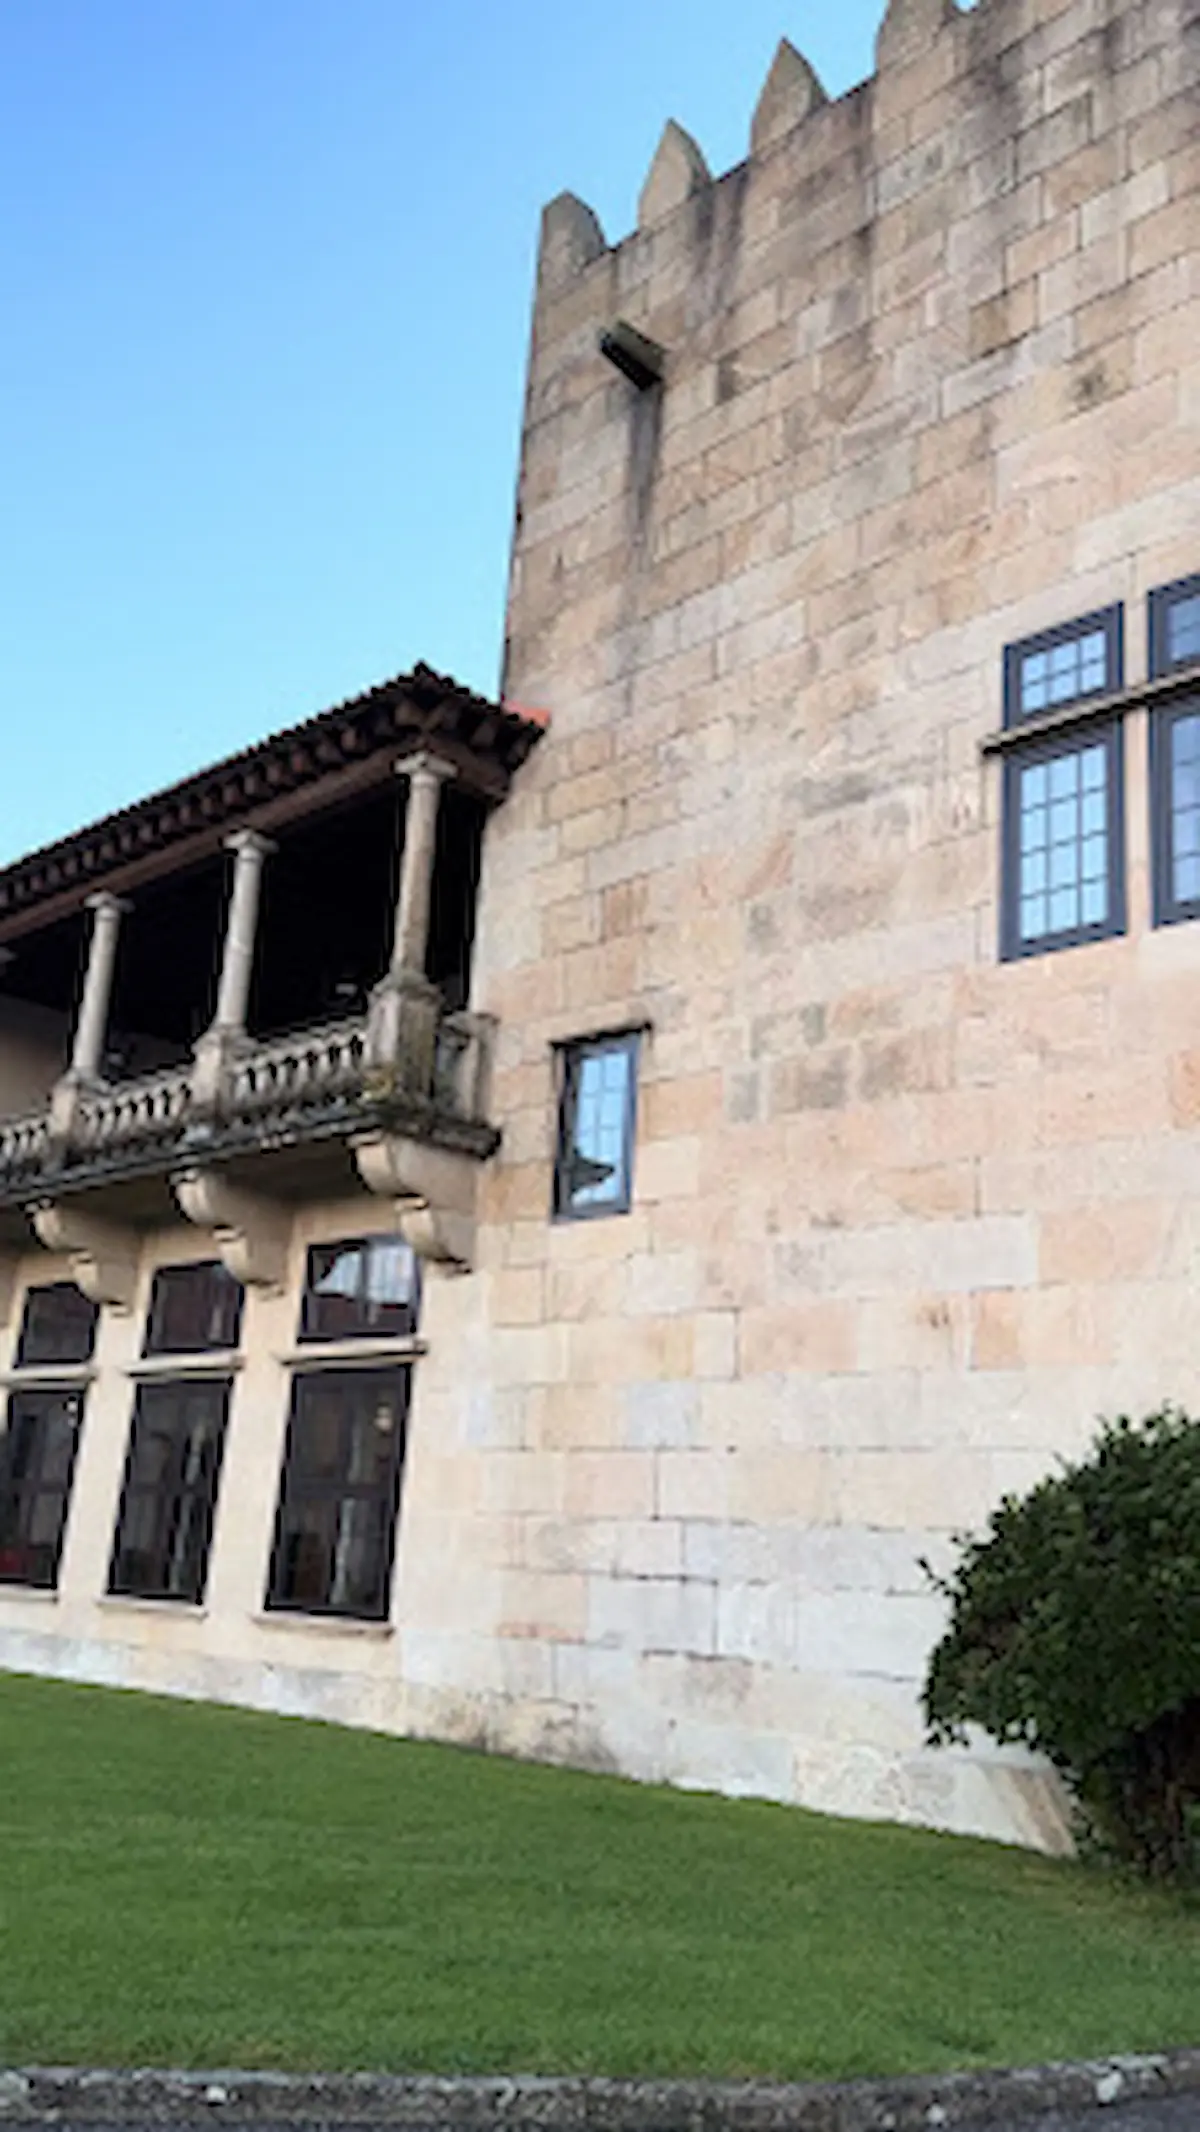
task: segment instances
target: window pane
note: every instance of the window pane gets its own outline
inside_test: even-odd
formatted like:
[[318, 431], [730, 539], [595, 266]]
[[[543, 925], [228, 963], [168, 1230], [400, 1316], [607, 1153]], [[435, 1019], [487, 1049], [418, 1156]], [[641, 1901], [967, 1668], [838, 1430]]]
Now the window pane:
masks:
[[1099, 622], [1081, 623], [1061, 633], [1052, 633], [1053, 641], [1035, 637], [1011, 648], [1012, 665], [1008, 670], [1015, 678], [1006, 702], [1006, 718], [1024, 717], [1062, 707], [1079, 699], [1100, 694], [1119, 685], [1120, 675], [1116, 652], [1118, 640], [1118, 613], [1114, 609]]
[[1108, 909], [1107, 880], [1103, 879], [1088, 879], [1081, 886], [1081, 922], [1084, 926], [1101, 924], [1107, 921]]
[[122, 1594], [199, 1602], [203, 1594], [220, 1471], [230, 1387], [228, 1378], [210, 1383], [164, 1382], [140, 1387], [133, 1422], [124, 1489], [110, 1575], [110, 1590]]
[[39, 1364], [87, 1362], [92, 1356], [99, 1313], [97, 1305], [88, 1299], [74, 1283], [66, 1282], [31, 1288], [27, 1293], [17, 1358], [19, 1368]]
[[416, 1331], [419, 1305], [419, 1276], [416, 1255], [402, 1239], [393, 1235], [361, 1239], [347, 1239], [310, 1248], [300, 1330], [301, 1340], [330, 1340], [366, 1337], [404, 1337]]
[[387, 1611], [409, 1386], [408, 1370], [315, 1373], [295, 1379], [267, 1605], [382, 1619]]
[[1104, 630], [1093, 630], [1081, 636], [1065, 640], [1045, 649], [1025, 654], [1021, 662], [1020, 708], [1026, 713], [1066, 703], [1106, 687], [1108, 661], [1107, 640]]
[[237, 1345], [243, 1301], [243, 1289], [219, 1260], [162, 1268], [154, 1278], [145, 1344], [146, 1354], [191, 1353], [232, 1348]]
[[1170, 602], [1167, 612], [1167, 657], [1170, 664], [1180, 664], [1200, 657], [1200, 590]]
[[1173, 718], [1170, 727], [1170, 768], [1171, 782], [1169, 822], [1171, 850], [1171, 891], [1176, 904], [1192, 903], [1200, 897], [1200, 713], [1189, 712]]
[[624, 1037], [568, 1049], [565, 1062], [555, 1179], [556, 1212], [623, 1211], [629, 1204], [631, 1182], [629, 1155], [633, 1118], [636, 1039]]
[[52, 1590], [56, 1583], [83, 1403], [79, 1393], [14, 1392], [0, 1420], [0, 1581], [22, 1583]]
[[[1091, 744], [1020, 769], [1018, 782], [1019, 838], [1016, 924], [1020, 941], [1028, 943], [1107, 922], [1109, 911], [1109, 845], [1107, 819], [1107, 750]], [[1049, 805], [1029, 803], [1045, 795]]]

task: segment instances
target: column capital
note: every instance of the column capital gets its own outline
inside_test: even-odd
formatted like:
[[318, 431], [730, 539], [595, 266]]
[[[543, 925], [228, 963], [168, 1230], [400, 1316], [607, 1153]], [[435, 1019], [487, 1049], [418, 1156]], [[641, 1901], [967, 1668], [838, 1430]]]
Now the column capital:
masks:
[[454, 765], [427, 749], [419, 749], [406, 756], [398, 758], [393, 765], [394, 774], [408, 778], [410, 782], [440, 783], [454, 779], [458, 774]]
[[108, 891], [100, 890], [88, 895], [84, 901], [84, 908], [98, 916], [120, 916], [129, 912], [132, 907], [130, 900], [116, 895]]
[[244, 828], [233, 831], [223, 839], [224, 848], [239, 857], [246, 853], [263, 859], [273, 854], [278, 848], [275, 842], [254, 829]]

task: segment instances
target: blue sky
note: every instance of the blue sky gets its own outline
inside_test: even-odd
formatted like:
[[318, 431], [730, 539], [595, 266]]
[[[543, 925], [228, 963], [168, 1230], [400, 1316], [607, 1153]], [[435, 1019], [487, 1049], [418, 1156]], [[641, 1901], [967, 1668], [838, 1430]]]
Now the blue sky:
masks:
[[0, 356], [0, 862], [423, 658], [488, 693], [497, 686], [530, 291], [540, 205], [564, 187], [590, 201], [613, 241], [632, 226], [638, 190], [665, 118], [678, 117], [720, 172], [745, 155], [751, 111], [780, 34], [790, 36], [837, 95], [869, 73], [881, 0], [581, 0], [573, 7], [526, 0], [0, 0], [0, 258], [5, 285]]

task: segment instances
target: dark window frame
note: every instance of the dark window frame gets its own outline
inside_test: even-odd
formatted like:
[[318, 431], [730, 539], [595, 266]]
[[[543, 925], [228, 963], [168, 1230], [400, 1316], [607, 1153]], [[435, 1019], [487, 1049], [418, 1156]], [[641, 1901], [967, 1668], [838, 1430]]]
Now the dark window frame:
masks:
[[[1003, 656], [1003, 725], [1008, 730], [1048, 715], [1065, 713], [1076, 705], [1084, 706], [1122, 688], [1124, 672], [1124, 603], [1116, 602], [1006, 645]], [[1042, 652], [1051, 652], [1060, 645], [1103, 632], [1106, 647], [1105, 678], [1101, 684], [1055, 703], [1025, 711], [1021, 705], [1022, 666], [1027, 657]]]
[[[86, 1364], [92, 1360], [97, 1336], [100, 1310], [72, 1280], [30, 1285], [26, 1290], [15, 1362], [16, 1369], [54, 1369], [65, 1365]], [[72, 1300], [71, 1315], [63, 1320], [61, 1334], [56, 1335], [53, 1325], [43, 1328], [37, 1324], [48, 1299], [59, 1297], [65, 1301], [68, 1295]], [[82, 1337], [74, 1342], [69, 1336], [74, 1328], [82, 1329]], [[51, 1336], [47, 1347], [46, 1336], [47, 1331]]]
[[[417, 1336], [421, 1301], [420, 1260], [399, 1235], [391, 1232], [312, 1241], [307, 1249], [297, 1343], [307, 1347], [342, 1341], [411, 1340]], [[411, 1297], [407, 1304], [385, 1302], [375, 1306], [379, 1312], [392, 1311], [402, 1313], [403, 1323], [370, 1322], [371, 1304], [369, 1293], [362, 1294], [363, 1323], [326, 1331], [319, 1320], [325, 1299], [318, 1294], [314, 1265], [321, 1255], [330, 1254], [330, 1267], [339, 1256], [355, 1251], [363, 1253], [362, 1264], [368, 1287], [371, 1248], [399, 1246], [409, 1252], [412, 1275]], [[346, 1297], [344, 1301], [349, 1309], [361, 1299]]]
[[[287, 1432], [280, 1470], [276, 1515], [264, 1602], [266, 1612], [294, 1614], [313, 1619], [357, 1620], [379, 1625], [390, 1619], [403, 1481], [412, 1399], [412, 1363], [390, 1361], [375, 1368], [352, 1367], [295, 1372], [292, 1381]], [[381, 1552], [376, 1563], [380, 1603], [372, 1607], [334, 1600], [332, 1588], [337, 1562], [331, 1563], [323, 1597], [295, 1596], [295, 1556], [288, 1560], [288, 1550], [310, 1535], [295, 1515], [306, 1505], [322, 1507], [336, 1517], [352, 1504], [364, 1504], [380, 1513]], [[354, 1397], [395, 1395], [397, 1417], [389, 1466], [367, 1481], [355, 1481], [343, 1468], [329, 1476], [305, 1473], [298, 1446], [304, 1407], [311, 1388], [328, 1398], [342, 1388], [349, 1394], [340, 1447], [344, 1462], [353, 1455]]]
[[1149, 719], [1149, 779], [1153, 921], [1155, 927], [1193, 921], [1200, 916], [1200, 893], [1193, 897], [1177, 897], [1174, 887], [1175, 870], [1172, 747], [1173, 731], [1180, 720], [1200, 714], [1200, 656], [1172, 659], [1167, 651], [1171, 610], [1182, 600], [1200, 597], [1200, 572], [1151, 589], [1147, 597], [1147, 631], [1150, 679], [1159, 680], [1198, 669], [1197, 694], [1173, 698], [1170, 702], [1151, 707]]
[[1149, 789], [1151, 824], [1152, 921], [1155, 927], [1193, 921], [1200, 916], [1200, 893], [1192, 897], [1177, 897], [1174, 887], [1175, 862], [1172, 757], [1172, 739], [1175, 727], [1182, 719], [1200, 717], [1200, 687], [1196, 693], [1152, 710], [1149, 722]]
[[[168, 1605], [202, 1605], [207, 1584], [233, 1385], [232, 1376], [152, 1378], [138, 1386], [128, 1442], [120, 1502], [111, 1551], [107, 1587], [110, 1596], [147, 1600]], [[156, 1504], [154, 1550], [144, 1550], [155, 1561], [169, 1566], [182, 1530], [198, 1515], [199, 1544], [194, 1548], [195, 1573], [187, 1589], [172, 1589], [169, 1575], [135, 1578], [125, 1565], [132, 1548], [128, 1530], [136, 1504], [147, 1499]], [[184, 1428], [188, 1405], [207, 1396], [220, 1401], [213, 1451], [207, 1473], [189, 1478], [185, 1463], [191, 1455], [191, 1434]], [[180, 1402], [168, 1469], [147, 1479], [138, 1475], [138, 1460], [158, 1409], [171, 1399]]]
[[[0, 1443], [0, 1588], [9, 1586], [53, 1592], [57, 1590], [86, 1398], [84, 1387], [31, 1385], [12, 1387], [6, 1406], [3, 1439]], [[63, 1473], [56, 1479], [46, 1479], [49, 1430], [55, 1408], [74, 1407], [68, 1423], [72, 1438]], [[17, 1484], [9, 1469], [15, 1433], [23, 1407], [34, 1412], [36, 1457]], [[38, 1507], [46, 1498], [52, 1503], [58, 1498], [53, 1539], [41, 1543], [28, 1536]], [[39, 1546], [49, 1549], [44, 1575], [20, 1570], [16, 1559], [22, 1551], [30, 1557]]]
[[[573, 1222], [628, 1214], [633, 1205], [633, 1164], [636, 1140], [638, 1082], [643, 1028], [627, 1028], [566, 1040], [556, 1045], [558, 1096], [552, 1195], [552, 1219], [556, 1222]], [[568, 1167], [573, 1155], [572, 1141], [575, 1127], [581, 1071], [586, 1059], [620, 1053], [628, 1062], [621, 1154], [621, 1189], [618, 1197], [590, 1203], [573, 1204], [571, 1193], [581, 1187], [568, 1185]]]
[[[1013, 734], [1026, 724], [1034, 728], [1027, 741], [1007, 749], [1003, 759], [1000, 852], [1000, 956], [1003, 961], [1022, 960], [1125, 934], [1128, 922], [1125, 814], [1125, 757], [1123, 720], [1119, 712], [1105, 720], [1091, 707], [1124, 687], [1124, 603], [1117, 602], [1006, 645], [1003, 656], [1003, 719], [1005, 730]], [[1021, 932], [1021, 780], [1029, 767], [1077, 755], [1099, 746], [1105, 750], [1107, 909], [1104, 919], [1026, 938]], [[1026, 710], [1021, 707], [1023, 663], [1031, 655], [1101, 632], [1105, 640], [1104, 680], [1068, 699]], [[1037, 721], [1053, 716], [1052, 728], [1038, 732]]]
[[[245, 1289], [218, 1258], [172, 1263], [158, 1267], [154, 1273], [146, 1316], [142, 1352], [144, 1357], [184, 1357], [207, 1353], [232, 1351], [238, 1347], [245, 1304]], [[212, 1307], [215, 1312], [223, 1295], [231, 1301], [231, 1320], [221, 1327], [221, 1337], [196, 1338], [185, 1341], [162, 1338], [162, 1322], [170, 1307], [169, 1300], [173, 1285], [182, 1292], [187, 1281], [202, 1275], [214, 1277]]]
[[1152, 589], [1147, 597], [1147, 628], [1150, 678], [1155, 681], [1200, 665], [1200, 654], [1173, 660], [1168, 655], [1168, 636], [1170, 615], [1174, 606], [1185, 600], [1200, 598], [1200, 573], [1195, 573]]

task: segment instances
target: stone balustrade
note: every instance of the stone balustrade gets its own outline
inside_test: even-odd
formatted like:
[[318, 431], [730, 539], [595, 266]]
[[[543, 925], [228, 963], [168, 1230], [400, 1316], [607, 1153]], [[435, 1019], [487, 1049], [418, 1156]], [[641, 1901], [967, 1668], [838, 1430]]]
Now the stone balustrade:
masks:
[[81, 1095], [71, 1133], [71, 1146], [88, 1151], [114, 1149], [130, 1143], [153, 1142], [172, 1135], [185, 1121], [191, 1098], [191, 1064], [159, 1070], [113, 1086], [89, 1091]]
[[360, 1095], [363, 1089], [366, 1042], [365, 1021], [360, 1017], [288, 1035], [251, 1048], [233, 1062], [228, 1073], [228, 1109], [235, 1116], [254, 1116], [339, 1097]]
[[0, 1120], [0, 1178], [15, 1177], [39, 1169], [47, 1150], [49, 1141], [49, 1112], [46, 1106], [38, 1110]]
[[252, 1151], [257, 1137], [303, 1139], [307, 1130], [356, 1132], [377, 1129], [403, 1101], [406, 1132], [435, 1139], [465, 1127], [486, 1133], [486, 1087], [492, 1025], [490, 1018], [460, 1013], [440, 1018], [429, 1086], [396, 1093], [386, 1073], [370, 1062], [366, 1016], [343, 1019], [258, 1042], [246, 1039], [223, 1061], [214, 1101], [203, 1093], [192, 1060], [125, 1081], [80, 1087], [62, 1126], [49, 1101], [39, 1110], [0, 1121], [0, 1204], [21, 1204], [41, 1190], [69, 1180], [84, 1183], [91, 1168], [102, 1178], [129, 1165], [141, 1170], [186, 1159], [199, 1138], [209, 1145], [227, 1138]]

